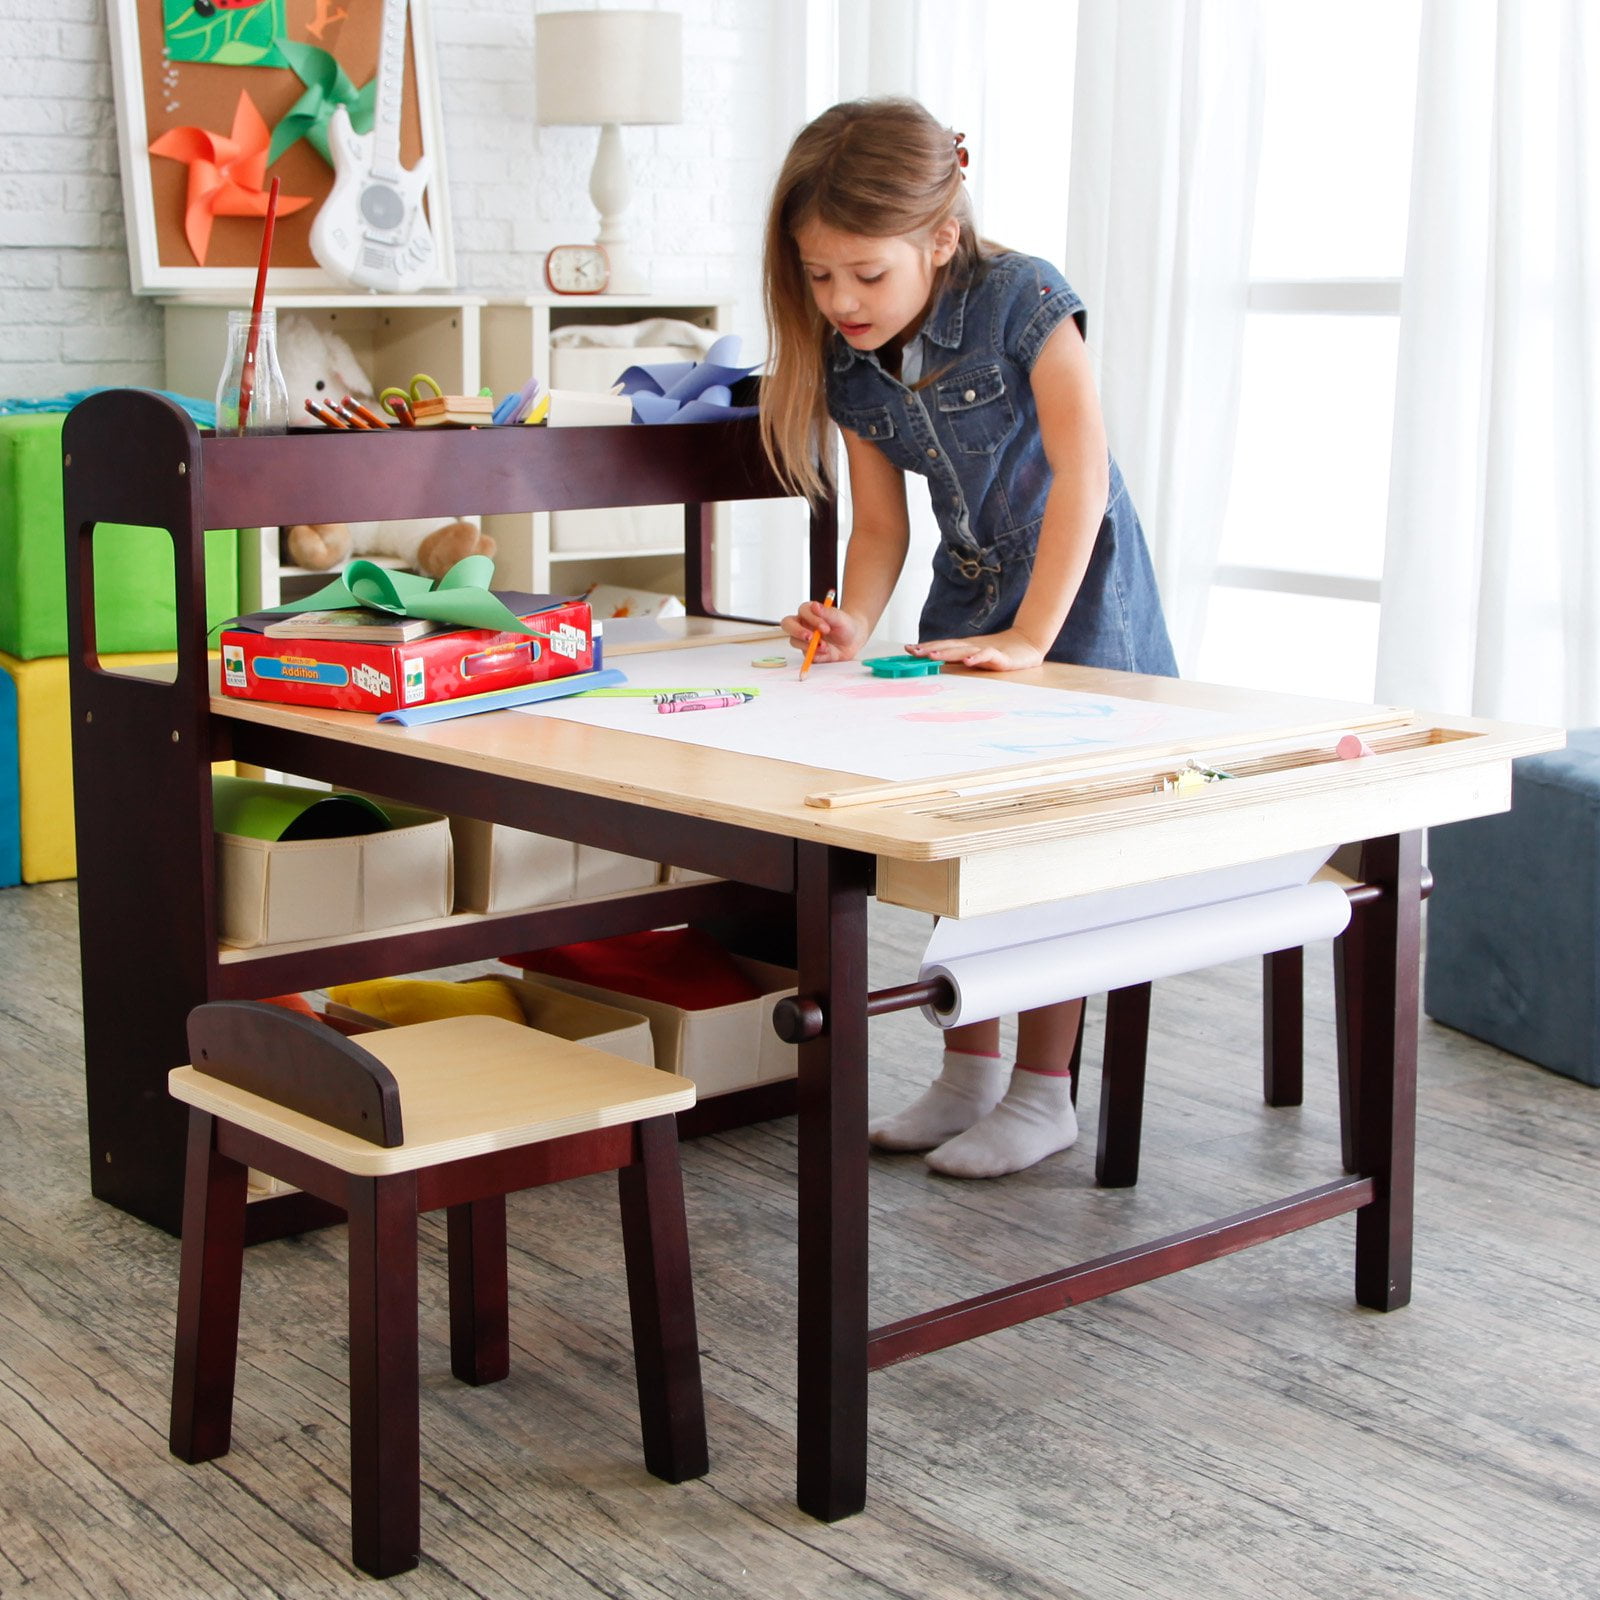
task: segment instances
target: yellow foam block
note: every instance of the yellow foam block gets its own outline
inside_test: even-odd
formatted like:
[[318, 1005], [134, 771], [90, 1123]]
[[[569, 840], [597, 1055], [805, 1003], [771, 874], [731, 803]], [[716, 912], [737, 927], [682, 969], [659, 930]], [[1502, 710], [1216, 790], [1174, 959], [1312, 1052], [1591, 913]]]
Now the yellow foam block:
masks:
[[[21, 660], [0, 651], [0, 666], [13, 678], [17, 691], [17, 727], [22, 880], [28, 884], [76, 876], [68, 659], [63, 656]], [[137, 652], [101, 656], [101, 665], [108, 671], [176, 661], [172, 652]]]

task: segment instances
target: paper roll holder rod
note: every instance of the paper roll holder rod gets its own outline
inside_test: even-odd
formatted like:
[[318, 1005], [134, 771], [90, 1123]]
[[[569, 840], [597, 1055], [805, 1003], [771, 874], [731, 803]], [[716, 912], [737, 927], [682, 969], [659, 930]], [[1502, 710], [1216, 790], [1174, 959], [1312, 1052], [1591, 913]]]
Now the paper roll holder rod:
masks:
[[[948, 979], [942, 977], [869, 992], [865, 1008], [868, 1018], [925, 1005], [947, 1009], [955, 1003], [954, 989]], [[817, 995], [796, 995], [783, 998], [775, 1005], [772, 1019], [775, 1032], [785, 1043], [800, 1044], [819, 1037], [826, 1027], [826, 1013]], [[1344, 890], [1353, 907], [1369, 904], [1381, 899], [1383, 891], [1378, 885], [1351, 882]], [[1432, 875], [1425, 867], [1421, 875], [1420, 892], [1425, 899], [1432, 889]]]
[[[869, 1018], [924, 1005], [949, 1008], [955, 1001], [954, 987], [947, 979], [942, 977], [868, 992], [865, 1011]], [[799, 1044], [820, 1036], [826, 1026], [826, 1016], [820, 1001], [815, 995], [797, 995], [778, 1000], [773, 1012], [773, 1026], [780, 1039], [787, 1043]]]

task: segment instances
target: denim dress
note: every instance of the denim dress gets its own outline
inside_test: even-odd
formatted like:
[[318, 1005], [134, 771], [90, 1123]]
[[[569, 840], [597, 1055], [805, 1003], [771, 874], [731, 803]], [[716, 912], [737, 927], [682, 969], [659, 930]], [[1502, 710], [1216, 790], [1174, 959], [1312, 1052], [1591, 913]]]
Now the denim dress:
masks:
[[[1052, 474], [1045, 452], [1029, 374], [1048, 336], [1070, 315], [1086, 326], [1085, 307], [1057, 270], [1042, 260], [1006, 252], [983, 260], [968, 279], [948, 282], [906, 353], [909, 367], [920, 357], [921, 379], [910, 386], [885, 372], [875, 352], [857, 352], [835, 333], [827, 353], [826, 405], [836, 423], [879, 447], [895, 467], [927, 477], [941, 541], [932, 561], [933, 582], [918, 623], [920, 641], [995, 633], [1012, 626], [1029, 581]], [[1144, 535], [1119, 469], [1112, 460], [1108, 502], [1079, 592], [1047, 657], [1053, 661], [1169, 676], [1178, 675]]]

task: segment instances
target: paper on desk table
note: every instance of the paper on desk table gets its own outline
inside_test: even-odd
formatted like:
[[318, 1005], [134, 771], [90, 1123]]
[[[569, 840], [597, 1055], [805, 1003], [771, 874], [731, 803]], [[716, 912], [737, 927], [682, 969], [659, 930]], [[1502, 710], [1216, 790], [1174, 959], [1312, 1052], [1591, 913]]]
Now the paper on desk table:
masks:
[[[800, 655], [779, 644], [746, 642], [618, 656], [629, 685], [683, 688], [754, 684], [760, 692], [753, 702], [692, 717], [658, 715], [649, 701], [570, 701], [524, 708], [528, 713], [637, 732], [718, 749], [888, 780], [928, 778], [1103, 751], [1110, 765], [1138, 748], [1184, 740], [1225, 740], [1269, 726], [1264, 717], [1033, 686], [975, 674], [880, 680], [858, 661], [814, 665], [805, 683], [798, 680]], [[753, 667], [755, 658], [785, 652], [793, 662], [775, 670]]]
[[940, 920], [932, 932], [918, 979], [946, 978], [954, 991], [954, 1002], [946, 1008], [923, 1007], [925, 1017], [944, 1028], [1093, 994], [1336, 936], [1349, 923], [1350, 903], [1337, 882], [1307, 882], [1332, 853], [1330, 848], [975, 918]]

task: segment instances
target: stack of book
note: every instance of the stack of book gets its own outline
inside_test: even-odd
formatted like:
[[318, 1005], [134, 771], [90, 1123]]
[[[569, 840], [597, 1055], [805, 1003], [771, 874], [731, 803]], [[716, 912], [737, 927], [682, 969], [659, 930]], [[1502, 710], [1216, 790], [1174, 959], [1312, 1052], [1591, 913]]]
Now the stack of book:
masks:
[[389, 612], [353, 607], [344, 609], [306, 611], [284, 615], [262, 627], [260, 631], [268, 638], [344, 640], [366, 642], [406, 642], [435, 633], [453, 631], [454, 624], [396, 615]]
[[411, 406], [414, 425], [419, 427], [449, 424], [472, 426], [488, 426], [492, 424], [496, 401], [490, 396], [441, 395], [419, 397]]

